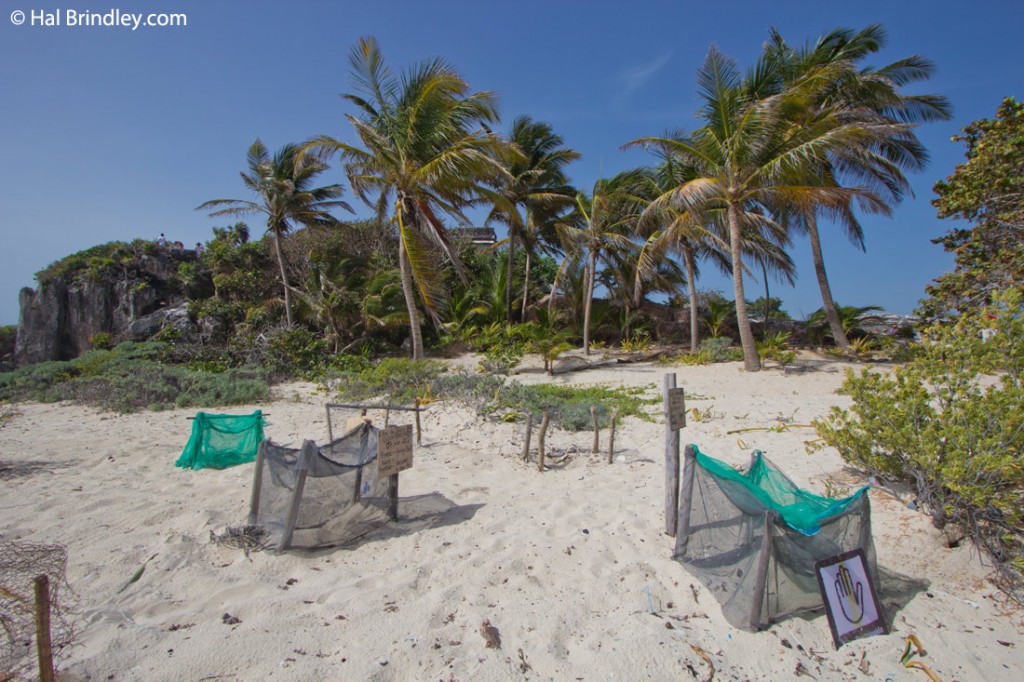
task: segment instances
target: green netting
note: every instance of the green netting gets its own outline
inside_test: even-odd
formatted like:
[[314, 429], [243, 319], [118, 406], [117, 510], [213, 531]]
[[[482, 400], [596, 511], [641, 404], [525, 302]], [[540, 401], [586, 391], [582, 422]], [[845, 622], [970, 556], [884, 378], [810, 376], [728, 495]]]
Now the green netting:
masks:
[[833, 500], [802, 490], [757, 450], [743, 472], [700, 453], [695, 445], [686, 445], [681, 483], [678, 522], [674, 557], [716, 597], [727, 620], [737, 628], [755, 631], [795, 614], [824, 608], [814, 564], [856, 549], [863, 551], [868, 572], [877, 583], [877, 570], [870, 521], [870, 499], [866, 487], [848, 498]]
[[191, 436], [176, 464], [178, 467], [195, 469], [210, 468], [221, 469], [254, 461], [256, 457], [259, 445], [263, 441], [265, 420], [259, 409], [248, 415], [224, 415], [199, 412], [195, 415]]
[[847, 498], [837, 499], [823, 497], [799, 488], [786, 476], [769, 465], [759, 451], [755, 452], [750, 466], [745, 472], [741, 472], [721, 461], [701, 453], [694, 444], [697, 463], [714, 476], [739, 483], [764, 504], [766, 510], [776, 510], [788, 526], [806, 535], [813, 535], [819, 531], [823, 520], [842, 514], [868, 490], [866, 486]]

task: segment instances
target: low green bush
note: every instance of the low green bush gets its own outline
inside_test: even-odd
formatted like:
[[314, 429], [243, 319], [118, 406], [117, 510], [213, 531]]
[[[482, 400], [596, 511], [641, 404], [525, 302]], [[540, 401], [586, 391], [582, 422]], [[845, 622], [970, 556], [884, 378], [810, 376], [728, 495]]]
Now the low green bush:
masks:
[[866, 370], [857, 375], [849, 370], [841, 390], [853, 400], [850, 409], [833, 408], [829, 417], [813, 422], [823, 443], [835, 447], [845, 460], [885, 480], [911, 484], [921, 507], [928, 511], [936, 525], [957, 524], [993, 560], [1011, 593], [1024, 598], [1024, 433], [1024, 327], [1020, 292], [1010, 291], [998, 296], [992, 307], [962, 315], [955, 325], [935, 325], [924, 331], [918, 357], [903, 366], [896, 366], [891, 375]]
[[137, 343], [125, 342], [109, 350], [93, 350], [73, 360], [47, 362], [20, 368], [14, 371], [0, 374], [0, 400], [14, 401], [33, 400], [48, 402], [71, 400], [109, 410], [127, 412], [148, 408], [161, 408], [176, 405], [182, 407], [211, 407], [258, 402], [269, 398], [269, 386], [264, 373], [260, 371], [233, 369], [220, 373], [195, 371], [185, 367], [164, 364], [160, 359], [166, 351], [165, 345], [157, 342]]

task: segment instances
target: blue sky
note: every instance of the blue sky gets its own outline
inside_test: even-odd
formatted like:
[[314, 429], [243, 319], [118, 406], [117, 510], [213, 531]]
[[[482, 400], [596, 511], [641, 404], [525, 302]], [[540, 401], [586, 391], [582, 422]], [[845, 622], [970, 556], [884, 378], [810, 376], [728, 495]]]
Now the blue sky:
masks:
[[[454, 63], [474, 88], [498, 93], [505, 128], [520, 113], [548, 121], [583, 157], [569, 169], [575, 185], [588, 189], [596, 179], [649, 161], [644, 152], [618, 150], [629, 139], [695, 124], [695, 74], [712, 43], [745, 67], [754, 60], [772, 25], [794, 44], [812, 40], [830, 28], [885, 24], [889, 44], [874, 64], [920, 53], [937, 63], [936, 77], [912, 91], [940, 93], [952, 100], [954, 120], [921, 128], [920, 135], [933, 157], [928, 170], [911, 177], [916, 197], [903, 202], [891, 219], [864, 217], [867, 253], [857, 250], [837, 231], [826, 229], [823, 246], [836, 300], [847, 305], [878, 304], [893, 312], [910, 313], [928, 282], [951, 267], [951, 257], [928, 241], [953, 226], [935, 218], [931, 187], [963, 159], [963, 147], [949, 138], [970, 121], [992, 116], [1004, 95], [1024, 96], [1024, 70], [1020, 69], [1019, 30], [1024, 24], [1024, 2], [917, 0], [837, 2], [791, 0], [708, 2], [475, 0], [253, 2], [102, 0], [4, 0], [0, 22], [0, 148], [4, 153], [0, 171], [0, 324], [16, 323], [18, 289], [34, 285], [33, 274], [60, 257], [101, 242], [166, 235], [190, 245], [211, 238], [210, 226], [225, 224], [193, 209], [212, 198], [247, 198], [238, 176], [249, 144], [258, 136], [272, 149], [322, 133], [353, 139], [343, 115], [353, 110], [338, 95], [349, 90], [347, 51], [361, 35], [376, 35], [390, 64], [399, 67], [437, 54]], [[65, 10], [185, 13], [187, 27], [130, 29], [98, 26], [31, 26], [31, 12]], [[799, 319], [821, 306], [806, 241], [799, 239], [792, 250], [800, 276], [796, 288], [771, 283], [789, 312]], [[698, 287], [731, 291], [731, 283], [707, 266]], [[341, 170], [331, 169], [323, 181], [342, 182]], [[751, 280], [748, 299], [756, 297], [763, 285]], [[23, 10], [26, 22], [16, 26], [10, 14]]]

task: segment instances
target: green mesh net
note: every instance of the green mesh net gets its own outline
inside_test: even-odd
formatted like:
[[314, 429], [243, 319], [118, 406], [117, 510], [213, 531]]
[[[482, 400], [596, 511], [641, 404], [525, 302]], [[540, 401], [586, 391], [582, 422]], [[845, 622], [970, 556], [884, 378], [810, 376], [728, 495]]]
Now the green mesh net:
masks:
[[863, 550], [867, 569], [877, 585], [877, 569], [870, 522], [870, 500], [866, 487], [843, 499], [829, 499], [801, 489], [757, 450], [752, 456], [749, 465], [743, 472], [704, 454], [693, 444], [686, 446], [680, 493], [678, 524], [674, 557], [707, 588], [721, 605], [723, 615], [736, 628], [755, 631], [795, 614], [824, 608], [814, 568], [816, 563], [855, 549]]
[[224, 415], [199, 412], [195, 415], [191, 436], [176, 464], [177, 467], [197, 469], [208, 468], [221, 469], [254, 461], [260, 444], [264, 438], [265, 419], [259, 409], [248, 415]]
[[763, 503], [765, 511], [774, 509], [789, 527], [805, 535], [813, 535], [821, 529], [821, 521], [841, 514], [869, 489], [865, 487], [848, 497], [839, 499], [823, 497], [799, 488], [786, 476], [771, 466], [759, 451], [754, 452], [751, 463], [745, 472], [741, 472], [721, 461], [703, 454], [695, 447], [697, 464], [716, 477], [738, 483]]

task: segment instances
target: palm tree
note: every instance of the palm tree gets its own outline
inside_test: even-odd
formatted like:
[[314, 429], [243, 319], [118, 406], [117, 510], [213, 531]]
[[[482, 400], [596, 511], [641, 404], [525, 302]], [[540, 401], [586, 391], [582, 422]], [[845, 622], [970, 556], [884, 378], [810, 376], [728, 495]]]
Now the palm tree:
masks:
[[259, 138], [249, 147], [247, 159], [248, 173], [241, 172], [243, 183], [260, 199], [256, 201], [236, 199], [220, 199], [208, 201], [199, 206], [197, 210], [228, 206], [210, 213], [210, 217], [230, 215], [237, 216], [260, 214], [266, 215], [267, 230], [273, 238], [284, 295], [287, 325], [292, 326], [293, 320], [289, 282], [281, 241], [296, 223], [307, 226], [335, 226], [339, 221], [329, 213], [333, 209], [340, 208], [351, 211], [349, 204], [337, 199], [344, 193], [340, 184], [311, 187], [316, 176], [328, 168], [325, 164], [314, 159], [299, 159], [299, 147], [293, 144], [284, 145], [272, 158]]
[[[671, 193], [671, 201], [678, 210], [691, 211], [703, 222], [727, 225], [738, 327], [747, 371], [757, 371], [762, 367], [749, 322], [743, 283], [743, 236], [779, 226], [770, 216], [771, 208], [780, 204], [805, 205], [813, 202], [826, 208], [844, 205], [858, 192], [824, 184], [813, 173], [831, 149], [855, 147], [871, 134], [870, 130], [827, 109], [807, 112], [823, 82], [820, 74], [795, 81], [775, 96], [761, 98], [752, 84], [768, 68], [765, 57], [756, 65], [751, 78], [744, 82], [734, 62], [712, 48], [698, 74], [698, 88], [703, 104], [699, 114], [705, 124], [688, 136], [639, 138], [625, 146], [643, 145], [676, 155], [696, 169], [696, 177], [681, 184]], [[800, 127], [790, 124], [797, 114], [803, 115]]]
[[356, 92], [344, 96], [360, 110], [360, 116], [347, 115], [363, 147], [351, 145], [325, 135], [309, 141], [303, 149], [321, 159], [340, 154], [353, 191], [383, 219], [389, 216], [397, 224], [399, 237], [398, 260], [410, 323], [413, 359], [423, 358], [423, 345], [415, 291], [430, 316], [438, 326], [444, 293], [438, 254], [452, 263], [461, 279], [466, 280], [464, 269], [447, 236], [442, 216], [448, 215], [469, 223], [460, 210], [479, 195], [482, 183], [495, 181], [504, 173], [494, 157], [501, 142], [482, 125], [498, 120], [495, 98], [490, 92], [470, 92], [469, 86], [448, 63], [440, 59], [427, 59], [396, 77], [385, 63], [376, 38], [364, 37], [351, 50], [349, 61]]
[[672, 195], [675, 189], [696, 176], [696, 170], [671, 154], [663, 154], [659, 164], [649, 175], [650, 180], [645, 195], [647, 202], [638, 225], [640, 236], [646, 238], [638, 256], [634, 288], [635, 302], [638, 305], [648, 282], [658, 270], [660, 263], [674, 252], [682, 256], [687, 285], [690, 311], [691, 352], [696, 352], [699, 344], [699, 323], [696, 284], [698, 273], [698, 258], [709, 257], [716, 259], [723, 268], [728, 268], [728, 244], [719, 238], [715, 231], [702, 225], [696, 215], [691, 211], [677, 209], [672, 203]]
[[[892, 207], [911, 191], [903, 170], [921, 170], [927, 162], [927, 153], [914, 133], [914, 128], [922, 122], [950, 119], [951, 113], [947, 98], [934, 95], [905, 95], [900, 90], [902, 86], [928, 79], [934, 71], [932, 63], [917, 54], [877, 69], [856, 67], [864, 58], [879, 51], [886, 43], [886, 33], [880, 25], [872, 25], [858, 32], [847, 29], [836, 29], [822, 36], [814, 45], [791, 49], [774, 29], [765, 51], [776, 66], [777, 75], [763, 83], [762, 93], [767, 96], [810, 74], [829, 73], [833, 78], [818, 94], [808, 111], [831, 110], [849, 118], [859, 118], [877, 133], [864, 140], [863, 148], [839, 149], [820, 160], [819, 176], [838, 185], [853, 183], [864, 185], [866, 190], [857, 197], [862, 210], [889, 215]], [[816, 276], [822, 296], [823, 308], [837, 346], [847, 348], [850, 344], [832, 296], [824, 264], [818, 228], [818, 207], [808, 204], [792, 212], [791, 226], [809, 235]], [[824, 212], [843, 228], [852, 243], [864, 250], [864, 234], [849, 204]], [[798, 118], [793, 125], [802, 125]]]
[[567, 164], [580, 158], [579, 152], [563, 146], [563, 137], [554, 133], [550, 123], [532, 120], [529, 116], [520, 116], [514, 120], [509, 139], [512, 144], [504, 147], [500, 160], [507, 173], [495, 191], [485, 191], [485, 197], [494, 203], [486, 223], [497, 222], [508, 227], [508, 276], [506, 284], [506, 317], [511, 320], [512, 313], [512, 275], [517, 241], [522, 241], [526, 249], [522, 312], [525, 317], [532, 252], [540, 230], [559, 210], [572, 205], [574, 192], [568, 185], [564, 169]]
[[[583, 341], [584, 353], [590, 354], [590, 326], [598, 261], [608, 250], [636, 248], [630, 236], [642, 209], [642, 200], [638, 194], [644, 179], [643, 174], [637, 171], [627, 171], [607, 180], [599, 180], [594, 186], [592, 194], [577, 193], [574, 212], [556, 225], [558, 234], [566, 253], [566, 259], [560, 273], [571, 260], [585, 259], [585, 278]], [[559, 279], [556, 275], [554, 292]]]

